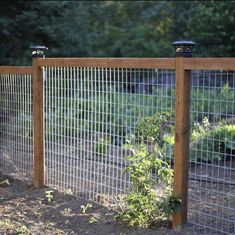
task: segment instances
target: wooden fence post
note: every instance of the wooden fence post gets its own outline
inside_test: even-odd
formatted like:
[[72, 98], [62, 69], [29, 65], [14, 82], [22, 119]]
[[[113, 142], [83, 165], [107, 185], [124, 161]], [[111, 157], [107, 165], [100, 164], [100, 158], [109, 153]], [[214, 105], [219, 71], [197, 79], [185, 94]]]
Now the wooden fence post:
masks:
[[44, 51], [48, 48], [41, 46], [34, 46], [30, 48], [34, 51], [32, 51], [33, 63], [33, 114], [34, 120], [33, 131], [34, 135], [33, 140], [34, 162], [34, 166], [33, 185], [38, 188], [44, 186], [45, 167], [44, 144], [44, 116], [43, 93], [43, 68], [38, 66], [37, 62], [38, 58], [44, 58]]
[[179, 197], [181, 200], [182, 205], [181, 210], [177, 213], [173, 213], [173, 230], [181, 230], [182, 226], [187, 220], [187, 206], [188, 184], [189, 153], [190, 129], [190, 97], [191, 71], [184, 69], [184, 61], [187, 57], [191, 57], [193, 48], [195, 43], [187, 41], [180, 41], [172, 43], [176, 50], [176, 95], [175, 118], [175, 138], [174, 161], [174, 188], [173, 190], [174, 196]]

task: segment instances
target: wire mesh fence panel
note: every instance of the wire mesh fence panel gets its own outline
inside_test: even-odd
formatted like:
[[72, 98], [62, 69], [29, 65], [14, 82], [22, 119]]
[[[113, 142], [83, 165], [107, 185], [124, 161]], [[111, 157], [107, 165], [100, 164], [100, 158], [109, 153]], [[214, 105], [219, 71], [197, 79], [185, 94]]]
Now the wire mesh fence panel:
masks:
[[199, 230], [203, 234], [209, 234], [209, 231], [214, 234], [235, 234], [235, 73], [230, 71], [193, 71], [192, 76], [191, 103], [191, 122], [190, 163], [189, 194], [189, 222], [194, 225], [195, 230]]
[[20, 179], [31, 183], [33, 171], [33, 132], [32, 97], [32, 79], [31, 75], [15, 74], [0, 74], [0, 171], [5, 174], [13, 176]]
[[[44, 79], [45, 83], [45, 132], [46, 184], [64, 191], [69, 191], [75, 195], [96, 201], [103, 204], [110, 204], [116, 196], [124, 193], [131, 187], [129, 177], [124, 171], [127, 165], [126, 157], [130, 151], [124, 146], [128, 142], [138, 142], [136, 129], [140, 121], [147, 117], [151, 117], [157, 112], [170, 112], [174, 111], [175, 73], [171, 70], [114, 68], [60, 67], [45, 67]], [[170, 136], [167, 150], [167, 161], [171, 163], [172, 155], [172, 136]], [[146, 140], [147, 146], [152, 145]]]

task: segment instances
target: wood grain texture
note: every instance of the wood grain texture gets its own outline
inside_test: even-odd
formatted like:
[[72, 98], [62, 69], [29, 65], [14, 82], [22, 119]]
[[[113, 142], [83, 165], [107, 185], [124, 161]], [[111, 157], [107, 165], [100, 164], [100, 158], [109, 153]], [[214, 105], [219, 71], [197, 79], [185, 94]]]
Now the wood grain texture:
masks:
[[175, 59], [167, 58], [112, 58], [47, 58], [45, 59], [38, 59], [38, 64], [39, 66], [56, 67], [84, 67], [105, 68], [148, 68], [171, 69], [175, 69]]
[[234, 71], [235, 69], [235, 58], [187, 58], [184, 63], [184, 68], [188, 70], [229, 70]]
[[43, 96], [43, 69], [37, 65], [37, 58], [33, 59], [33, 105], [34, 127], [34, 138], [33, 136], [34, 141], [33, 145], [34, 149], [34, 172], [33, 185], [38, 188], [44, 186], [45, 165], [44, 150], [44, 117]]
[[187, 221], [187, 207], [188, 185], [188, 178], [189, 156], [189, 150], [190, 128], [190, 71], [184, 69], [184, 63], [186, 59], [179, 57], [176, 60], [176, 105], [175, 116], [175, 138], [174, 161], [174, 188], [173, 192], [175, 196], [180, 198], [182, 203], [182, 207], [180, 212], [173, 215], [173, 229], [177, 230], [181, 230], [182, 225]]
[[32, 74], [33, 72], [33, 70], [31, 66], [0, 66], [0, 74]]
[[[175, 58], [48, 58], [44, 59], [38, 58], [38, 66], [47, 66], [70, 67], [79, 67], [114, 68], [148, 68], [171, 69], [175, 69]], [[188, 58], [184, 62], [184, 68], [187, 70], [228, 70], [235, 71], [235, 58]], [[33, 70], [31, 66], [0, 66], [0, 73], [5, 74], [32, 74]]]

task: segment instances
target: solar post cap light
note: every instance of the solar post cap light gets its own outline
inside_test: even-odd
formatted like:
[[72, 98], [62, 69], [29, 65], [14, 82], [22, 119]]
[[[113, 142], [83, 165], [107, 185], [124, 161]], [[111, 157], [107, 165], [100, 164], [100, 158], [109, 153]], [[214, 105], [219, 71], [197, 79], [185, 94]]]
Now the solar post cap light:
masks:
[[30, 49], [32, 49], [32, 57], [35, 58], [44, 58], [45, 56], [44, 52], [47, 50], [48, 50], [48, 48], [44, 46], [31, 46]]
[[171, 44], [175, 49], [176, 53], [176, 56], [183, 57], [192, 57], [192, 53], [193, 49], [196, 44], [192, 41], [176, 41]]

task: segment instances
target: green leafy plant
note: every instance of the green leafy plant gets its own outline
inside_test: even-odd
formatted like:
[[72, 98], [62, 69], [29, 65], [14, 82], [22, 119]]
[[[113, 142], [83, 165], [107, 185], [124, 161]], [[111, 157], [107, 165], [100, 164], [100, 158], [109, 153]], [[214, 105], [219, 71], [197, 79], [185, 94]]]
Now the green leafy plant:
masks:
[[[130, 179], [132, 183], [132, 190], [121, 200], [125, 203], [124, 209], [120, 212], [116, 218], [125, 222], [130, 226], [147, 227], [153, 226], [160, 220], [164, 220], [169, 218], [171, 213], [179, 210], [181, 204], [179, 199], [173, 197], [171, 188], [173, 171], [165, 161], [157, 157], [159, 155], [161, 148], [157, 145], [154, 146], [154, 151], [150, 152], [144, 143], [136, 146], [130, 145], [127, 147], [131, 150], [132, 154], [126, 158], [130, 165], [124, 171], [130, 175]], [[158, 185], [158, 189], [154, 185], [156, 181]], [[153, 171], [155, 171], [156, 175], [152, 175]]]
[[51, 190], [47, 190], [49, 191], [45, 191], [45, 197], [47, 198], [47, 202], [50, 203], [51, 203], [52, 200], [54, 196], [53, 197], [53, 192], [55, 191]]
[[27, 234], [29, 231], [29, 229], [24, 225], [21, 226], [16, 229], [16, 232], [19, 234]]
[[87, 205], [81, 205], [82, 213], [85, 214], [86, 214], [86, 212], [88, 208], [92, 208], [92, 204], [90, 203], [85, 204]]
[[174, 117], [172, 112], [157, 112], [152, 116], [148, 116], [141, 119], [139, 121], [136, 126], [135, 137], [135, 141], [140, 141], [146, 143], [146, 145], [153, 145], [151, 146], [157, 145], [158, 147], [158, 158], [163, 158], [170, 163], [172, 159], [172, 155], [170, 155], [174, 152], [172, 151], [174, 142], [174, 124], [173, 126]]
[[152, 116], [148, 116], [141, 119], [139, 121], [137, 124], [135, 133], [137, 140], [140, 140], [146, 142], [146, 141], [150, 141], [156, 143], [158, 143], [158, 146], [161, 147], [165, 144], [165, 138], [173, 133], [174, 127], [172, 123], [173, 119], [173, 116], [171, 112], [157, 112]]
[[203, 131], [197, 132], [197, 135], [194, 135], [193, 141], [190, 143], [192, 149], [190, 158], [194, 161], [198, 161], [199, 160], [203, 162], [215, 162], [223, 159], [223, 158], [231, 156], [231, 154], [235, 154], [235, 125], [223, 125], [221, 124], [215, 127], [211, 127], [205, 131]]
[[3, 187], [11, 185], [10, 184], [9, 180], [7, 179], [3, 180], [0, 182], [0, 187]]
[[209, 121], [207, 117], [204, 117], [202, 123], [201, 123], [198, 122], [194, 123], [192, 132], [191, 136], [191, 140], [193, 141], [196, 140], [207, 133], [210, 129], [210, 125]]
[[[190, 158], [191, 161], [214, 162], [221, 160], [230, 155], [235, 153], [235, 125], [229, 125], [221, 123], [216, 124], [216, 126], [212, 126], [207, 116], [202, 119], [202, 122], [195, 122], [192, 127], [190, 147], [191, 147]], [[138, 122], [135, 134], [135, 138], [132, 137], [132, 143], [139, 139], [149, 145], [149, 143], [157, 143], [160, 150], [158, 157], [164, 156], [166, 160], [170, 163], [173, 159], [174, 141], [174, 137], [173, 116], [167, 112], [157, 113], [155, 115], [143, 118]], [[229, 89], [225, 87], [222, 90]]]

